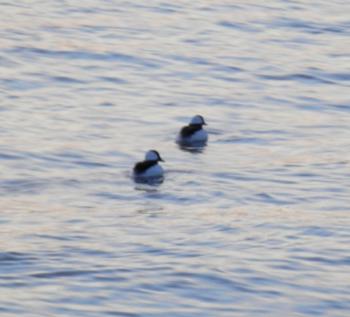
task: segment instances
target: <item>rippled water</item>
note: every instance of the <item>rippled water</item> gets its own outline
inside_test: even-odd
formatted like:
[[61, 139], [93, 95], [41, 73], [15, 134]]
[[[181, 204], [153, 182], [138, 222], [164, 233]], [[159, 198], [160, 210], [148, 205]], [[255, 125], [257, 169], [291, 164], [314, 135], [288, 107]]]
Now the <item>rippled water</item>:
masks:
[[[0, 163], [0, 229], [2, 240], [0, 255], [0, 316], [350, 316], [350, 214], [350, 132], [350, 1], [224, 1], [119, 1], [115, 0], [63, 1], [4, 1], [0, 2]], [[178, 129], [197, 113], [206, 117], [211, 141], [201, 154], [182, 151], [174, 142]], [[159, 186], [136, 185], [130, 178], [131, 167], [150, 148], [158, 149], [165, 160], [165, 181]]]

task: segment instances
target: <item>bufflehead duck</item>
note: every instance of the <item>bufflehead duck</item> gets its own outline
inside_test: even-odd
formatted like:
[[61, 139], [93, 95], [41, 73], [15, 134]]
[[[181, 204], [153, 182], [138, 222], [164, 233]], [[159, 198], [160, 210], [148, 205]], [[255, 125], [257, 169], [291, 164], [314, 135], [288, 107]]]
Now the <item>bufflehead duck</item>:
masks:
[[163, 177], [163, 168], [157, 163], [160, 161], [164, 162], [164, 161], [160, 156], [158, 152], [154, 150], [149, 150], [145, 155], [145, 160], [140, 162], [136, 163], [133, 169], [133, 175], [135, 179], [143, 181], [146, 181], [154, 179], [158, 179]]
[[177, 138], [177, 142], [183, 145], [203, 145], [207, 142], [208, 138], [208, 133], [203, 129], [203, 125], [206, 125], [204, 118], [200, 115], [195, 115], [191, 120], [189, 124], [190, 125], [185, 126], [181, 129], [179, 134]]

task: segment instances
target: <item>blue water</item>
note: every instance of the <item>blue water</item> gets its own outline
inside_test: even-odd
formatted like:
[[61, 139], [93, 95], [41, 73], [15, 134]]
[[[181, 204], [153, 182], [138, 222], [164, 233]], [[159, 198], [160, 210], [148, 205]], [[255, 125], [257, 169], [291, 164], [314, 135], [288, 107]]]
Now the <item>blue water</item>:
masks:
[[[271, 1], [125, 1], [109, 0], [63, 1], [19, 1], [0, 2], [0, 225], [1, 239], [0, 262], [0, 316], [153, 316], [350, 316], [350, 93], [350, 1]], [[134, 183], [130, 177], [132, 166], [151, 148], [157, 149], [165, 160], [165, 180], [159, 187]], [[182, 151], [174, 141], [178, 130], [195, 114], [203, 114], [208, 124], [209, 144], [201, 153]]]

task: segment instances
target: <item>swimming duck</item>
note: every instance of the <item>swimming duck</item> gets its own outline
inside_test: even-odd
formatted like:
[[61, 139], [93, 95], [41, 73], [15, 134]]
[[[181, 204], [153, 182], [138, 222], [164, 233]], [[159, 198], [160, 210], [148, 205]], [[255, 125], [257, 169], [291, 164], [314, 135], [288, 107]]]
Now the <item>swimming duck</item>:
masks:
[[177, 142], [183, 145], [203, 145], [207, 142], [208, 138], [208, 132], [203, 129], [203, 125], [206, 125], [206, 123], [201, 115], [195, 115], [191, 120], [189, 124], [189, 125], [182, 127], [182, 128], [179, 133], [177, 138]]
[[133, 177], [139, 180], [150, 180], [160, 178], [164, 177], [163, 176], [163, 168], [157, 163], [160, 161], [164, 162], [165, 161], [161, 158], [159, 153], [155, 150], [149, 150], [145, 155], [145, 160], [140, 162], [136, 163], [133, 169]]

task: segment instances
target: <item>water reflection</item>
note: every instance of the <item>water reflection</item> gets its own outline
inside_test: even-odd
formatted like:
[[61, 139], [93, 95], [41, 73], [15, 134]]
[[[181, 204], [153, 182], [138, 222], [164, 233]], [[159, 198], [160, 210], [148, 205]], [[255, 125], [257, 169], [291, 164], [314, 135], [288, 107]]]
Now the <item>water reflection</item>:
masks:
[[177, 142], [178, 147], [182, 150], [186, 152], [192, 153], [195, 154], [199, 154], [204, 152], [206, 148], [207, 144], [207, 142], [201, 142], [193, 143], [190, 145], [185, 144]]
[[135, 184], [136, 182], [135, 190], [149, 192], [156, 192], [158, 191], [158, 187], [163, 183], [164, 179], [164, 177], [160, 177], [151, 179], [147, 179], [138, 177], [139, 178], [134, 178]]

